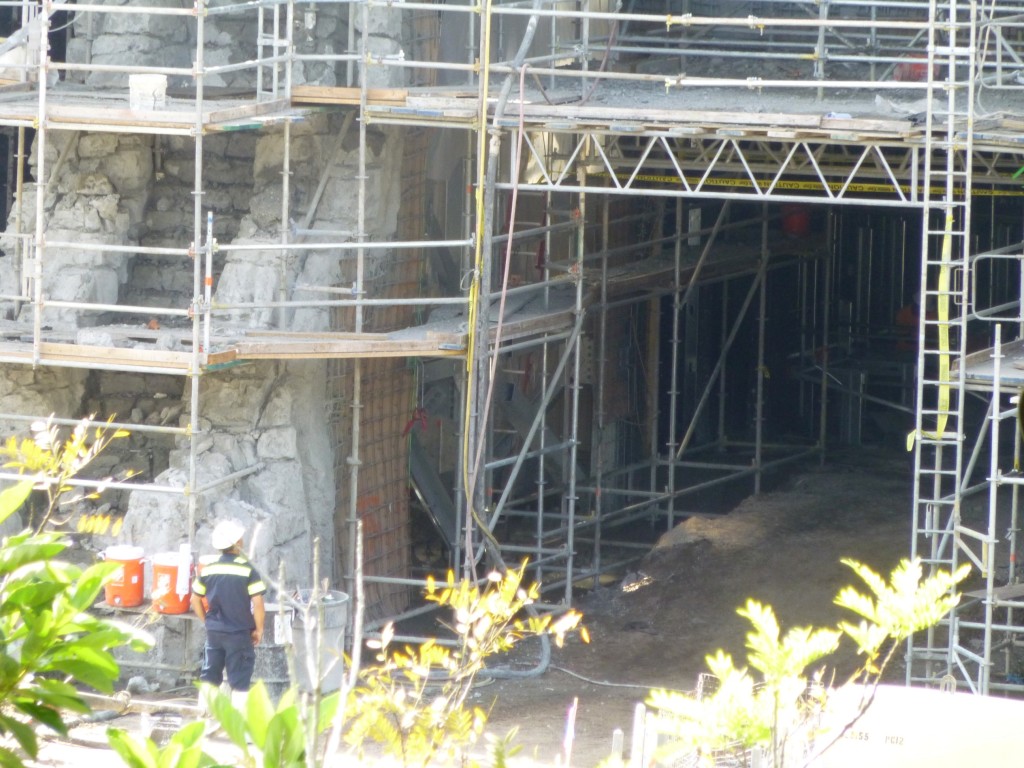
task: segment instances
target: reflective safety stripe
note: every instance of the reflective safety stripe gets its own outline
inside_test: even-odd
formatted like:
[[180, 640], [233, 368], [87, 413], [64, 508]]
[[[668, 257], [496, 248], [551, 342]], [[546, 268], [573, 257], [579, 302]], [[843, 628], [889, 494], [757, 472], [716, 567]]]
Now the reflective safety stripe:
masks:
[[261, 594], [267, 591], [266, 585], [260, 580], [249, 584], [248, 587], [248, 592], [250, 596], [257, 594]]
[[239, 565], [231, 563], [222, 563], [218, 562], [207, 565], [204, 567], [202, 575], [203, 579], [220, 575], [238, 576], [244, 578], [248, 578], [252, 570], [250, 566], [246, 565]]

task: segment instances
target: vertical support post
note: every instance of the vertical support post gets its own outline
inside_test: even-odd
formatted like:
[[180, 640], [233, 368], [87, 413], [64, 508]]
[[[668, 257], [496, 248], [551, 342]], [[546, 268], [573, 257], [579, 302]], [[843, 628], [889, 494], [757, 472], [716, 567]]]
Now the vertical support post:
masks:
[[[200, 430], [200, 382], [203, 347], [201, 340], [201, 313], [204, 291], [200, 249], [203, 235], [203, 167], [204, 127], [203, 123], [205, 22], [206, 14], [206, 0], [193, 0], [197, 23], [196, 56], [194, 66], [194, 76], [196, 92], [195, 113], [193, 128], [194, 148], [193, 211], [193, 237], [190, 251], [193, 262], [192, 334], [193, 342], [192, 360], [188, 376], [190, 388], [189, 456], [188, 485], [186, 489], [187, 511], [187, 526], [190, 548], [193, 544], [198, 514], [199, 497], [197, 493], [198, 437]], [[208, 246], [212, 247], [212, 219]]]
[[[577, 332], [565, 342], [573, 344], [570, 396], [570, 429], [567, 438], [570, 445], [568, 459], [568, 483], [565, 493], [565, 511], [567, 536], [566, 547], [567, 554], [564, 604], [570, 606], [572, 598], [575, 538], [575, 516], [577, 503], [576, 486], [577, 481], [578, 437], [581, 361], [579, 335]], [[582, 323], [584, 310], [583, 297], [584, 258], [586, 250], [586, 192], [580, 191], [577, 220], [576, 250], [574, 267], [575, 277], [575, 300], [574, 313], [577, 328]], [[578, 182], [582, 191], [586, 188], [586, 165], [581, 163], [578, 172]]]
[[[826, 23], [828, 18], [829, 8], [829, 0], [821, 0], [819, 3], [819, 17], [818, 36], [815, 51], [815, 58], [813, 70], [814, 78], [822, 82], [825, 78], [825, 66], [826, 48], [825, 43]], [[818, 100], [822, 100], [824, 93], [824, 88], [819, 86], [817, 90], [817, 96]]]
[[[824, 465], [827, 440], [828, 396], [828, 386], [830, 351], [830, 339], [832, 263], [835, 257], [834, 242], [834, 218], [831, 214], [828, 218], [826, 240], [829, 244], [828, 254], [825, 259], [821, 303], [822, 312], [821, 323], [822, 335], [820, 339], [812, 339], [812, 359], [818, 356], [817, 350], [820, 350], [820, 361], [821, 375], [819, 387], [819, 434], [818, 438], [819, 456], [819, 464]], [[815, 350], [815, 341], [819, 344]]]
[[595, 520], [594, 535], [594, 551], [592, 569], [600, 574], [601, 553], [602, 517], [604, 511], [603, 496], [606, 415], [605, 402], [606, 396], [605, 383], [608, 348], [607, 339], [608, 313], [607, 301], [608, 253], [610, 246], [609, 219], [610, 213], [610, 196], [605, 195], [602, 199], [602, 211], [600, 261], [600, 289], [597, 349], [594, 361], [594, 366], [597, 377], [594, 408], [595, 408], [594, 428], [591, 440], [593, 460], [593, 515]]
[[677, 198], [675, 216], [675, 235], [673, 245], [673, 283], [672, 306], [672, 327], [670, 343], [670, 374], [667, 455], [670, 460], [666, 463], [667, 477], [666, 485], [667, 501], [667, 523], [669, 531], [675, 527], [675, 464], [671, 460], [675, 453], [678, 411], [679, 381], [680, 317], [683, 306], [682, 301], [681, 268], [683, 242], [684, 206], [682, 198]]
[[[22, 231], [22, 213], [24, 205], [24, 168], [27, 157], [26, 148], [26, 130], [24, 126], [19, 126], [17, 131], [16, 170], [16, 198], [15, 202], [16, 212], [14, 218], [15, 234], [17, 238], [17, 255], [15, 261], [15, 283], [21, 297], [28, 298], [28, 265], [27, 261], [30, 250], [28, 243], [21, 237]], [[15, 316], [20, 315], [21, 301], [15, 303]]]
[[213, 223], [214, 219], [212, 211], [208, 211], [206, 219], [206, 240], [204, 248], [205, 261], [203, 279], [203, 342], [199, 350], [200, 356], [198, 362], [201, 366], [205, 364], [210, 347], [210, 341], [212, 321], [212, 310], [213, 256], [215, 249], [215, 244]]
[[[727, 378], [728, 370], [725, 364], [725, 357], [727, 353], [729, 298], [729, 291], [730, 281], [727, 277], [721, 284], [722, 294], [720, 320], [721, 326], [719, 347], [722, 351], [720, 361], [720, 374], [718, 378], [718, 412], [716, 440], [720, 449], [724, 448], [726, 440], [725, 411]], [[681, 455], [683, 446], [677, 447], [677, 457]], [[692, 417], [696, 419], [696, 414]]]
[[38, 17], [40, 24], [40, 36], [38, 70], [38, 102], [36, 147], [37, 151], [36, 186], [34, 275], [33, 307], [33, 367], [40, 365], [43, 304], [43, 265], [45, 258], [45, 199], [47, 186], [45, 158], [47, 137], [47, 76], [49, 56], [48, 36], [50, 25], [49, 19], [52, 12], [52, 0], [44, 0], [43, 7]]
[[988, 475], [988, 526], [986, 538], [982, 541], [983, 553], [983, 561], [987, 566], [985, 574], [986, 596], [984, 603], [985, 616], [982, 661], [979, 672], [979, 693], [988, 696], [992, 664], [992, 643], [994, 612], [995, 565], [996, 530], [998, 523], [998, 494], [1000, 483], [999, 454], [1001, 383], [1001, 372], [1003, 353], [1001, 346], [1001, 326], [997, 322], [994, 327], [993, 370], [993, 386], [991, 397], [989, 415], [990, 423], [990, 469]]
[[[476, 239], [469, 296], [470, 314], [470, 339], [466, 362], [466, 386], [462, 470], [465, 493], [465, 538], [463, 572], [464, 578], [474, 578], [475, 566], [473, 534], [485, 504], [484, 489], [476, 467], [476, 457], [482, 453], [481, 441], [485, 439], [482, 402], [486, 387], [489, 358], [488, 307], [491, 282], [491, 260], [493, 249], [493, 210], [495, 189], [485, 182], [491, 173], [495, 173], [500, 145], [500, 132], [496, 126], [488, 130], [488, 100], [490, 73], [490, 47], [492, 36], [491, 0], [485, 0], [480, 9], [481, 41], [476, 158], [477, 162], [473, 206]], [[480, 531], [481, 536], [487, 536], [490, 532]]]
[[[280, 232], [279, 236], [282, 246], [288, 245], [290, 228], [289, 222], [290, 216], [290, 130], [291, 122], [286, 120], [283, 127], [282, 180], [282, 190]], [[279, 269], [278, 300], [281, 305], [278, 309], [278, 328], [285, 331], [288, 327], [288, 309], [283, 304], [288, 300], [287, 285], [287, 263], [291, 253], [284, 247], [280, 254]]]
[[[356, 560], [359, 531], [359, 482], [362, 397], [362, 359], [354, 358], [352, 371], [351, 428], [350, 455], [346, 460], [349, 470], [348, 547], [346, 553], [346, 586], [349, 594], [353, 594], [356, 571], [362, 566]], [[368, 46], [369, 4], [365, 3], [360, 6], [362, 18], [362, 32], [360, 51], [363, 68], [360, 79], [358, 168], [357, 177], [357, 222], [356, 275], [352, 290], [355, 298], [362, 299], [364, 294], [365, 249], [363, 245], [366, 239], [366, 180], [367, 176], [366, 141], [366, 123], [368, 68]], [[361, 302], [354, 307], [354, 331], [361, 334], [363, 327], [363, 307]]]
[[[765, 278], [760, 281], [759, 293], [757, 359], [755, 417], [754, 476], [754, 493], [759, 494], [761, 490], [763, 457], [762, 452], [764, 413], [765, 348], [766, 324], [766, 308], [767, 274], [765, 269]], [[761, 250], [760, 258], [765, 265], [768, 260], [768, 204], [762, 204]]]

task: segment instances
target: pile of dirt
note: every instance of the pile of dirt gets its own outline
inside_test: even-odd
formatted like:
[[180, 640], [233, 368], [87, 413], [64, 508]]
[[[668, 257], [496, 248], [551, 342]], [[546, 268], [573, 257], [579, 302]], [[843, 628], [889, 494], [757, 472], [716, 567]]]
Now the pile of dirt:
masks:
[[[773, 606], [783, 626], [826, 625], [841, 616], [832, 601], [841, 588], [858, 580], [839, 560], [848, 556], [887, 574], [910, 550], [911, 471], [905, 454], [862, 449], [832, 457], [826, 465], [805, 467], [772, 491], [748, 498], [726, 515], [691, 517], [664, 535], [621, 583], [580, 594], [577, 601], [593, 640], [588, 646], [576, 640], [554, 654], [553, 667], [544, 675], [531, 679], [499, 682], [475, 693], [480, 704], [494, 703], [491, 722], [496, 733], [518, 725], [518, 740], [540, 759], [550, 761], [564, 749], [566, 713], [577, 699], [573, 765], [592, 766], [608, 753], [614, 728], [629, 732], [635, 706], [652, 686], [692, 691], [704, 666], [704, 657], [719, 648], [743, 659], [746, 623], [735, 611], [751, 597]], [[840, 671], [853, 660], [838, 658]]]

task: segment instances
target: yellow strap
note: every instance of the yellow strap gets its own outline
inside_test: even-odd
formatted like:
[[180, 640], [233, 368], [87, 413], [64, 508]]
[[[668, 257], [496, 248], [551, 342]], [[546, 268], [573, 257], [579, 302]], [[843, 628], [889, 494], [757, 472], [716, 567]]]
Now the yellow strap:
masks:
[[[949, 327], [948, 322], [950, 314], [949, 309], [951, 279], [953, 214], [951, 210], [947, 212], [941, 256], [941, 263], [938, 280], [937, 310], [939, 353], [937, 379], [939, 383], [937, 406], [938, 413], [934, 432], [925, 432], [924, 435], [938, 440], [944, 433], [948, 420], [947, 414], [950, 401], [950, 373], [951, 365], [950, 358]], [[919, 433], [915, 430], [909, 433], [907, 439], [907, 451], [912, 450]], [[924, 373], [919, 370], [918, 375]]]

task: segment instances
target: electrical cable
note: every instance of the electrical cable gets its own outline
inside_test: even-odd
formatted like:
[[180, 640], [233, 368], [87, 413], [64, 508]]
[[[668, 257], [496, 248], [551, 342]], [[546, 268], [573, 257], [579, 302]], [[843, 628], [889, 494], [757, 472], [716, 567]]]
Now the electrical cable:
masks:
[[611, 687], [635, 689], [640, 689], [649, 691], [654, 689], [661, 690], [687, 695], [693, 695], [693, 691], [666, 688], [659, 686], [646, 685], [626, 683], [619, 683], [592, 679], [574, 672], [566, 668], [555, 665], [551, 665], [551, 669], [558, 671], [571, 676], [589, 684], [607, 687]]
[[[494, 109], [492, 130], [485, 161], [478, 171], [475, 266], [469, 299], [469, 330], [467, 342], [467, 378], [463, 438], [463, 475], [467, 510], [481, 535], [484, 548], [499, 568], [506, 572], [508, 568], [502, 557], [499, 544], [475, 508], [474, 499], [479, 463], [476, 459], [471, 467], [469, 453], [469, 429], [475, 395], [472, 374], [478, 345], [488, 341], [477, 338], [478, 311], [484, 262], [491, 254], [484, 249], [484, 241], [489, 223], [487, 212], [493, 210], [500, 141], [498, 133], [512, 87], [512, 73], [505, 78]], [[539, 676], [545, 672], [550, 662], [550, 638], [542, 633], [540, 661], [531, 670], [487, 669], [488, 677], [519, 679]], [[532, 10], [519, 47], [512, 61], [512, 71], [519, 70], [521, 83], [525, 73], [524, 63], [538, 24], [541, 0], [532, 0]], [[491, 43], [489, 3], [481, 16], [485, 26], [481, 96], [486, 97]], [[466, 525], [466, 569], [475, 574], [472, 540], [472, 526]], [[483, 405], [486, 409], [493, 394], [494, 364], [489, 366], [488, 398]], [[485, 131], [481, 130], [478, 150], [483, 159]], [[488, 98], [481, 98], [482, 124], [485, 120]], [[535, 606], [528, 605], [524, 608], [529, 615], [535, 617], [539, 615]], [[503, 291], [502, 310], [508, 270], [507, 266]], [[482, 445], [482, 435], [478, 435], [478, 445]], [[479, 447], [476, 455], [483, 456]]]

